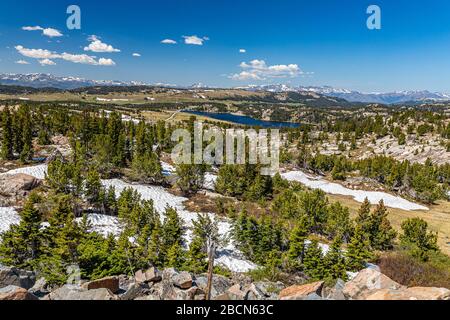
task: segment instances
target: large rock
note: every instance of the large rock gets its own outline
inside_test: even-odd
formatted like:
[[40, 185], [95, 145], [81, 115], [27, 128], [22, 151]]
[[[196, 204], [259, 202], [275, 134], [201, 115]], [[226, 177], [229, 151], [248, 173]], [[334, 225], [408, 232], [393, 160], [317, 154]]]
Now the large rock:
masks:
[[31, 293], [30, 293], [25, 289], [17, 286], [11, 285], [8, 286], [0, 289], [0, 301], [5, 300], [38, 300], [38, 298]]
[[24, 196], [30, 191], [39, 186], [41, 181], [30, 175], [19, 173], [17, 174], [6, 174], [0, 176], [0, 191], [2, 195], [7, 196]]
[[50, 293], [51, 291], [45, 278], [42, 277], [38, 279], [33, 286], [33, 287], [28, 290], [29, 292], [38, 297], [41, 298]]
[[245, 300], [247, 296], [247, 292], [243, 290], [241, 285], [239, 284], [235, 284], [226, 291], [226, 293], [229, 298], [229, 300]]
[[[213, 278], [211, 289], [211, 297], [212, 299], [218, 296], [223, 294], [230, 288], [232, 284], [230, 282], [226, 277], [218, 275], [214, 275]], [[197, 287], [206, 292], [207, 284], [207, 277], [202, 275], [195, 278], [194, 283]]]
[[374, 292], [370, 294], [366, 297], [366, 300], [450, 300], [450, 290], [445, 288], [425, 287], [413, 287], [409, 288], [396, 290], [392, 289], [382, 289]]
[[285, 287], [285, 285], [281, 282], [269, 282], [262, 281], [258, 282], [252, 283], [260, 292], [262, 292], [267, 299], [274, 300], [278, 299], [278, 295]]
[[107, 277], [88, 282], [83, 284], [82, 287], [88, 290], [98, 289], [103, 288], [109, 289], [112, 293], [117, 293], [119, 290], [119, 278], [114, 276], [110, 276], [112, 277]]
[[362, 270], [350, 281], [346, 283], [342, 291], [345, 296], [349, 299], [358, 300], [362, 299], [363, 300], [368, 296], [374, 292], [383, 289], [388, 289], [392, 290], [405, 289], [405, 287], [391, 279], [377, 270], [371, 268], [367, 268]]
[[145, 271], [139, 270], [135, 273], [135, 281], [139, 283], [157, 282], [162, 280], [161, 274], [158, 269], [157, 269], [153, 267]]
[[288, 287], [282, 290], [279, 295], [279, 300], [308, 300], [308, 296], [315, 294], [320, 297], [322, 290], [324, 282], [322, 281], [301, 285], [296, 285]]
[[89, 290], [79, 287], [72, 285], [65, 285], [48, 294], [46, 298], [50, 300], [117, 300], [117, 298], [109, 289], [103, 288]]
[[15, 268], [11, 268], [2, 266], [0, 266], [0, 288], [7, 287], [5, 286], [13, 285], [27, 289], [31, 288], [35, 284], [36, 278], [34, 273], [30, 271], [27, 271]]
[[150, 292], [150, 288], [149, 284], [145, 283], [141, 282], [143, 283], [131, 283], [126, 290], [120, 297], [121, 300], [134, 300], [140, 297], [148, 295]]
[[179, 288], [183, 289], [187, 289], [191, 288], [193, 283], [193, 279], [190, 273], [186, 272], [182, 272], [178, 274], [175, 274], [172, 279], [174, 285]]

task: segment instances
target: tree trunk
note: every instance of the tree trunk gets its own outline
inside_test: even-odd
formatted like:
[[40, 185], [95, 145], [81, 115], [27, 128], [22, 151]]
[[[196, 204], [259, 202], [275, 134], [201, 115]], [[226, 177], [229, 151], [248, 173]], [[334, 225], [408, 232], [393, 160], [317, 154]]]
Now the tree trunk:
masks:
[[211, 297], [211, 292], [213, 277], [214, 260], [215, 256], [215, 252], [216, 250], [215, 245], [213, 245], [209, 248], [208, 263], [208, 268], [207, 285], [205, 295], [205, 299], [210, 301]]

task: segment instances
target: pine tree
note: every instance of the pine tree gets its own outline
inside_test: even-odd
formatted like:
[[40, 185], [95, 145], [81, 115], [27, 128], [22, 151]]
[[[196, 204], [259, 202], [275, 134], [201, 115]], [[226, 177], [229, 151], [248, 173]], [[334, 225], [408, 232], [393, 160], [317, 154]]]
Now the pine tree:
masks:
[[31, 160], [33, 152], [32, 137], [32, 121], [29, 106], [24, 106], [19, 108], [19, 113], [21, 117], [22, 125], [22, 148], [19, 153], [20, 155], [20, 160], [24, 163]]
[[13, 135], [12, 120], [10, 111], [8, 105], [6, 105], [2, 113], [2, 131], [3, 135], [2, 138], [2, 142], [1, 157], [6, 160], [12, 160], [13, 158]]
[[422, 219], [418, 218], [411, 218], [404, 221], [401, 226], [404, 233], [400, 236], [401, 244], [406, 247], [410, 249], [412, 255], [418, 258], [423, 261], [427, 261], [429, 258], [429, 253], [433, 251], [439, 251], [439, 248], [437, 244], [437, 233], [429, 232], [427, 222]]
[[347, 207], [343, 207], [340, 202], [336, 202], [329, 206], [329, 211], [325, 228], [325, 232], [329, 238], [341, 237], [344, 241], [348, 242], [352, 233], [352, 223], [351, 223], [349, 210]]
[[355, 220], [356, 223], [361, 226], [363, 233], [366, 233], [368, 236], [370, 233], [370, 213], [371, 205], [367, 197], [366, 197], [359, 210], [358, 209], [358, 214]]
[[299, 269], [304, 257], [305, 251], [305, 241], [308, 234], [308, 229], [303, 219], [298, 223], [297, 223], [291, 231], [289, 237], [289, 247], [287, 255], [289, 263], [294, 269]]
[[[178, 254], [182, 251], [182, 247], [184, 243], [184, 238], [183, 240], [184, 232], [183, 223], [176, 210], [168, 206], [165, 211], [165, 216], [161, 232], [161, 238], [162, 246], [161, 250], [164, 260], [167, 264], [170, 258], [174, 264], [175, 260], [174, 259], [178, 257]], [[178, 260], [177, 263], [181, 261]]]
[[176, 183], [180, 189], [185, 195], [198, 192], [203, 186], [205, 179], [205, 175], [207, 167], [205, 164], [179, 164], [176, 168], [176, 172], [178, 179]]
[[85, 184], [85, 195], [87, 200], [91, 203], [96, 205], [99, 204], [100, 200], [100, 195], [103, 188], [101, 183], [100, 176], [97, 170], [93, 169], [90, 169], [87, 173]]
[[1, 235], [0, 252], [0, 264], [15, 266], [21, 268], [30, 268], [35, 266], [42, 249], [42, 235], [40, 230], [42, 218], [41, 213], [36, 209], [32, 200], [28, 200], [20, 214], [21, 220], [18, 225], [12, 225], [9, 230], [5, 232]]
[[318, 244], [318, 240], [313, 240], [308, 244], [303, 261], [303, 265], [304, 271], [311, 279], [315, 280], [319, 280], [325, 278], [325, 267], [323, 259], [323, 254], [321, 249]]
[[383, 201], [381, 199], [379, 203], [371, 215], [369, 221], [370, 229], [369, 238], [372, 248], [378, 250], [387, 250], [393, 248], [393, 241], [396, 236], [396, 232], [391, 226], [389, 221], [387, 217], [388, 213]]
[[342, 243], [341, 236], [337, 236], [333, 241], [331, 246], [324, 259], [326, 274], [327, 277], [331, 279], [341, 279], [345, 281], [347, 278], [345, 257], [341, 249]]
[[365, 233], [360, 225], [355, 226], [355, 231], [348, 245], [346, 255], [346, 260], [347, 268], [351, 271], [358, 271], [365, 267], [366, 262], [370, 260], [372, 256], [370, 252], [370, 243], [366, 233]]

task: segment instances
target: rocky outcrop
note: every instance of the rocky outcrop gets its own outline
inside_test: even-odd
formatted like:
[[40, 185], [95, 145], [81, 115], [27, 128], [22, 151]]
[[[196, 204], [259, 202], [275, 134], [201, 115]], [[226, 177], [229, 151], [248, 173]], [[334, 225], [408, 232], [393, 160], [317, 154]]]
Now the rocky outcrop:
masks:
[[114, 276], [110, 277], [107, 277], [92, 281], [83, 284], [82, 287], [88, 290], [98, 289], [103, 288], [105, 288], [109, 290], [113, 293], [117, 293], [119, 290], [119, 278]]
[[362, 270], [350, 281], [346, 283], [342, 291], [344, 295], [347, 299], [358, 300], [365, 299], [369, 295], [376, 291], [384, 289], [396, 290], [400, 289], [404, 289], [405, 287], [391, 279], [377, 270], [372, 268], [367, 268]]
[[14, 285], [10, 285], [3, 288], [0, 288], [0, 301], [5, 300], [38, 300], [38, 298], [31, 293], [30, 293], [25, 289]]
[[296, 285], [288, 287], [282, 290], [279, 295], [280, 300], [307, 300], [311, 299], [314, 294], [318, 297], [321, 297], [322, 290], [324, 283], [323, 281], [316, 282], [302, 285]]
[[[0, 300], [34, 300], [38, 299], [47, 300], [206, 300], [207, 276], [203, 274], [198, 276], [187, 272], [180, 272], [172, 268], [165, 269], [161, 272], [155, 268], [151, 268], [145, 271], [139, 270], [132, 278], [125, 275], [115, 276], [85, 282], [81, 285], [64, 285], [55, 289], [50, 287], [42, 277], [36, 282], [34, 273], [14, 268], [0, 267]], [[399, 284], [372, 267], [361, 271], [351, 280], [347, 282], [338, 279], [333, 286], [325, 286], [324, 281], [293, 285], [286, 288], [282, 282], [272, 282], [266, 281], [252, 282], [246, 275], [234, 275], [230, 278], [214, 274], [211, 289], [211, 300], [218, 300], [364, 300], [450, 300], [450, 290], [444, 288], [422, 287], [412, 287], [408, 288]], [[302, 283], [303, 279], [298, 279], [298, 283]]]
[[450, 290], [444, 288], [424, 287], [411, 287], [409, 288], [396, 290], [390, 289], [384, 289], [376, 291], [366, 297], [366, 300], [450, 300]]
[[161, 281], [161, 274], [159, 270], [153, 267], [145, 271], [141, 270], [138, 270], [135, 274], [135, 281], [139, 283], [141, 283], [156, 282]]
[[0, 266], [0, 289], [7, 286], [12, 285], [27, 289], [31, 288], [35, 284], [36, 278], [34, 273], [29, 271], [21, 270], [16, 268], [12, 268]]
[[72, 285], [65, 285], [48, 294], [44, 299], [53, 300], [116, 300], [118, 299], [109, 289], [103, 288], [88, 290], [84, 288]]
[[0, 175], [0, 206], [9, 206], [14, 205], [28, 195], [30, 191], [34, 189], [40, 185], [41, 181], [32, 176], [21, 173], [16, 174], [10, 174]]

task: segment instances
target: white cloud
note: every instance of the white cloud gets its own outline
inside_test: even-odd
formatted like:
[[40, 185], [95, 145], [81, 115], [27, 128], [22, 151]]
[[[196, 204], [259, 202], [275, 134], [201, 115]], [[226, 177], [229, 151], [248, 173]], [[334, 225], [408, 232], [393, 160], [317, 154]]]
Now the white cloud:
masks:
[[102, 42], [97, 36], [93, 35], [88, 38], [88, 39], [91, 43], [86, 48], [85, 46], [84, 51], [90, 51], [100, 53], [105, 53], [120, 52], [120, 50], [115, 48], [111, 45]]
[[137, 53], [133, 53], [132, 56], [135, 57], [141, 57], [141, 54]]
[[60, 37], [64, 35], [58, 30], [53, 28], [45, 28], [38, 26], [25, 26], [21, 28], [23, 29], [21, 30], [30, 31], [42, 31], [42, 34], [49, 37]]
[[101, 58], [97, 60], [95, 56], [91, 56], [84, 54], [71, 54], [65, 52], [61, 54], [44, 49], [29, 49], [19, 45], [15, 47], [18, 52], [23, 56], [36, 59], [40, 59], [41, 61], [48, 60], [56, 59], [60, 59], [74, 63], [93, 65], [104, 66], [114, 66], [115, 62], [111, 59]]
[[22, 27], [22, 30], [29, 31], [34, 31], [43, 30], [43, 28], [39, 26], [26, 26]]
[[50, 66], [55, 65], [57, 64], [53, 61], [49, 59], [42, 59], [44, 60], [39, 60], [39, 62], [41, 65], [42, 66]]
[[112, 59], [100, 58], [98, 61], [98, 65], [103, 66], [114, 66], [116, 65], [114, 61]]
[[18, 60], [14, 62], [17, 64], [26, 65], [31, 64], [27, 61], [23, 60]]
[[199, 38], [198, 36], [194, 35], [190, 36], [183, 36], [185, 44], [194, 45], [203, 45], [203, 42], [209, 40], [209, 38], [207, 37]]
[[163, 44], [176, 44], [178, 43], [174, 40], [170, 39], [165, 39], [160, 42]]
[[239, 49], [239, 52], [242, 53], [246, 53], [246, 49]]
[[295, 77], [304, 74], [300, 69], [297, 64], [279, 65], [267, 65], [265, 61], [256, 59], [248, 63], [244, 62], [241, 63], [240, 66], [243, 70], [239, 73], [231, 75], [230, 78], [236, 80], [266, 80], [270, 78], [280, 78]]
[[57, 58], [60, 56], [59, 55], [55, 53], [45, 49], [32, 49], [24, 48], [23, 46], [19, 45], [14, 47], [16, 48], [15, 49], [22, 55], [26, 57], [37, 59], [48, 59]]
[[60, 37], [64, 35], [58, 30], [51, 28], [45, 28], [43, 31], [43, 35], [50, 37]]

